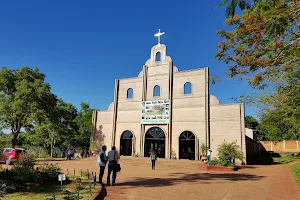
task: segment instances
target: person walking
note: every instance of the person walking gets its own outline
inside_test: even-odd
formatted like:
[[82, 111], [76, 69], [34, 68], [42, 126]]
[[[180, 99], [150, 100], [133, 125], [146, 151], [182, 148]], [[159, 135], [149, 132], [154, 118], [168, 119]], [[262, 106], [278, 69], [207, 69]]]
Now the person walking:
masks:
[[116, 185], [115, 184], [117, 173], [117, 169], [118, 161], [120, 158], [120, 157], [117, 151], [116, 152], [116, 148], [117, 147], [113, 146], [111, 151], [108, 152], [108, 162], [109, 160], [108, 167], [107, 184], [105, 185], [109, 186], [111, 185], [110, 178], [112, 172], [112, 186]]
[[152, 164], [152, 170], [155, 170], [155, 166], [157, 158], [157, 156], [154, 151], [151, 151], [150, 155], [150, 159]]
[[107, 147], [104, 145], [101, 150], [98, 156], [97, 162], [100, 168], [99, 179], [99, 183], [102, 184], [104, 183], [102, 181], [104, 173], [107, 161], [107, 158], [106, 153]]

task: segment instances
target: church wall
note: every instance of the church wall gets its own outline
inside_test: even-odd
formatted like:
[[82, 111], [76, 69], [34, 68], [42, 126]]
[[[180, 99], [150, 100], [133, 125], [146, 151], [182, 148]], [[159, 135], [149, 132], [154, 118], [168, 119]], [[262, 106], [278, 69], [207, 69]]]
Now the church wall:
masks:
[[217, 147], [225, 141], [229, 143], [232, 142], [236, 142], [239, 146], [245, 157], [246, 155], [245, 137], [244, 114], [244, 108], [243, 104], [231, 104], [227, 105], [221, 105], [211, 106], [210, 111], [210, 141], [212, 153], [212, 158], [217, 156]]
[[[119, 89], [118, 106], [117, 113], [116, 136], [115, 145], [119, 150], [120, 146], [120, 139], [123, 132], [127, 130], [131, 131], [133, 133], [135, 142], [137, 145], [134, 147], [137, 152], [139, 151], [140, 133], [141, 107], [143, 80], [140, 76], [136, 78], [120, 79], [119, 85]], [[133, 88], [133, 98], [127, 98], [127, 92], [129, 88]]]
[[136, 153], [140, 152], [140, 135], [141, 127], [140, 122], [130, 123], [122, 123], [118, 122], [117, 124], [116, 131], [116, 138], [115, 145], [118, 150], [120, 149], [120, 141], [122, 133], [127, 130], [132, 132], [132, 133], [134, 136], [135, 143], [135, 147], [132, 147], [135, 149]]
[[[152, 76], [148, 76], [147, 85], [147, 100], [158, 100], [162, 99], [163, 100], [168, 99], [169, 93], [169, 75], [167, 74], [159, 74], [161, 75]], [[160, 86], [160, 96], [154, 97], [154, 88], [156, 85]]]
[[[205, 115], [205, 90], [206, 86], [205, 77], [205, 69], [199, 69], [195, 70], [191, 70], [174, 73], [173, 84], [173, 102], [172, 123], [172, 150], [175, 151], [177, 158], [179, 158], [179, 137], [182, 132], [186, 131], [190, 131], [199, 139], [199, 143], [205, 143], [205, 127], [206, 122]], [[186, 82], [190, 82], [192, 86], [191, 94], [184, 94], [184, 86]]]
[[96, 141], [97, 145], [97, 149], [99, 149], [104, 145], [106, 145], [109, 149], [112, 143], [112, 126], [113, 126], [112, 122], [113, 116], [113, 112], [111, 111], [97, 111], [97, 118], [95, 134], [94, 133], [95, 137], [94, 140]]
[[176, 154], [176, 155], [179, 160], [179, 138], [181, 133], [185, 131], [190, 131], [194, 134], [195, 134], [197, 139], [199, 140], [199, 144], [204, 143], [205, 143], [205, 120], [201, 121], [200, 120], [196, 122], [189, 121], [191, 122], [173, 122], [172, 125], [172, 149]]
[[[143, 83], [143, 79], [139, 77], [137, 77], [135, 78], [120, 79], [119, 82], [119, 102], [126, 102], [141, 101], [142, 97], [142, 91]], [[133, 90], [133, 98], [129, 99], [127, 99], [127, 92], [129, 88], [132, 88]]]
[[169, 66], [167, 62], [164, 63], [160, 62], [153, 62], [152, 64], [152, 61], [150, 65], [148, 65], [148, 77], [167, 74], [169, 73]]

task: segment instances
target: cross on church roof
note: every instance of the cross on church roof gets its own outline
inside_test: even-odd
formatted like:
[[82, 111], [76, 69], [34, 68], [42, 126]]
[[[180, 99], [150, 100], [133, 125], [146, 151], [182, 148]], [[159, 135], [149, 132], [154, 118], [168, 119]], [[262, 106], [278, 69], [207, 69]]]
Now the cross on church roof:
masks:
[[158, 47], [160, 44], [160, 37], [166, 33], [164, 32], [160, 32], [160, 30], [159, 28], [159, 32], [154, 35], [156, 37], [158, 37]]

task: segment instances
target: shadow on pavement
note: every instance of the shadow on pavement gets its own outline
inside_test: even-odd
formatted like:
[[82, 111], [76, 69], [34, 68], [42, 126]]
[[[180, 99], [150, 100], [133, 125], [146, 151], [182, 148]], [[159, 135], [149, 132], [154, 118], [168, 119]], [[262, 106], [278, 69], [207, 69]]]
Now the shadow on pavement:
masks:
[[244, 174], [226, 173], [222, 174], [220, 173], [216, 174], [206, 173], [201, 173], [199, 174], [187, 174], [180, 177], [174, 178], [137, 178], [131, 181], [129, 181], [123, 182], [118, 184], [118, 186], [126, 186], [145, 187], [149, 187], [166, 186], [175, 185], [181, 183], [201, 183], [201, 181], [205, 181], [204, 184], [206, 184], [211, 183], [206, 181], [232, 181], [259, 180], [265, 177], [263, 176], [259, 176], [251, 174]]

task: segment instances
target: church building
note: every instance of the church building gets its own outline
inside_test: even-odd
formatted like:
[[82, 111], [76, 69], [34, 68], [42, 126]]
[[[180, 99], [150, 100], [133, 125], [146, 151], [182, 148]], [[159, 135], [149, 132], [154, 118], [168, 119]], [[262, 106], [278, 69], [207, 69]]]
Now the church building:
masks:
[[247, 156], [246, 147], [246, 132], [244, 118], [244, 106], [242, 103], [230, 104], [220, 104], [219, 100], [214, 96], [210, 94], [209, 87], [209, 68], [202, 68], [180, 71], [173, 63], [172, 58], [167, 55], [167, 50], [166, 45], [160, 43], [160, 36], [164, 34], [160, 32], [154, 35], [158, 37], [158, 44], [152, 47], [150, 54], [150, 58], [146, 61], [137, 77], [119, 79], [115, 80], [114, 97], [114, 101], [109, 106], [107, 110], [95, 111], [93, 115], [92, 139], [96, 142], [98, 150], [105, 144], [109, 150], [111, 146], [115, 146], [119, 150], [121, 155], [128, 156], [148, 157], [151, 150], [155, 150], [158, 157], [172, 159], [170, 158], [182, 159], [199, 160], [201, 153], [201, 146], [206, 145], [211, 151], [211, 158], [217, 157], [218, 151], [218, 146], [224, 142], [236, 142], [245, 157]]

